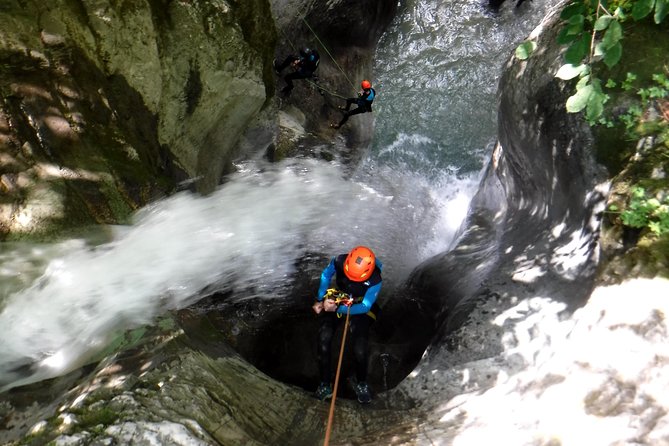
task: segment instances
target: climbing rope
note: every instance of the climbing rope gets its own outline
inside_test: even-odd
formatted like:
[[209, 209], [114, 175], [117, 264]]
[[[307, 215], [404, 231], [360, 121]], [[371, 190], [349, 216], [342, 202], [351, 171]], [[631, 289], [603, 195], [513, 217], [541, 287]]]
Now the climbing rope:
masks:
[[355, 85], [337, 62], [330, 52], [327, 47], [322, 41], [313, 29], [306, 20], [305, 16], [303, 14], [301, 18], [305, 24], [313, 34], [318, 41], [322, 47], [330, 57], [339, 70], [340, 70], [347, 80], [352, 87], [355, 92], [357, 87]]
[[350, 303], [347, 308], [346, 318], [342, 338], [338, 362], [335, 378], [334, 387], [330, 407], [324, 443], [324, 446], [328, 446], [333, 422], [335, 404], [337, 393], [340, 374], [347, 332], [348, 330], [351, 306]]
[[[347, 98], [324, 87], [320, 84], [311, 80], [307, 79], [303, 79], [308, 83], [316, 87], [319, 92], [323, 91], [327, 93], [332, 96], [340, 98], [346, 100]], [[284, 38], [289, 44], [292, 47], [293, 51], [298, 52], [298, 49], [292, 41], [280, 27], [279, 29]]]
[[323, 91], [329, 94], [329, 95], [337, 97], [346, 100], [347, 98], [332, 91], [324, 87], [320, 84], [315, 82], [308, 79], [304, 79], [306, 82], [316, 87], [319, 91]]
[[[331, 59], [335, 65], [341, 72], [350, 84], [354, 91], [357, 91], [355, 84], [351, 80], [346, 73], [337, 62], [331, 53], [315, 31], [309, 24], [306, 19], [306, 14], [307, 6], [298, 14], [308, 28]], [[293, 42], [289, 39], [282, 29], [280, 30], [284, 37], [289, 43], [294, 50], [297, 51], [297, 49]]]
[[297, 52], [298, 50], [297, 48], [292, 41], [286, 34], [281, 27], [279, 29], [285, 40], [289, 43], [293, 50], [293, 51]]

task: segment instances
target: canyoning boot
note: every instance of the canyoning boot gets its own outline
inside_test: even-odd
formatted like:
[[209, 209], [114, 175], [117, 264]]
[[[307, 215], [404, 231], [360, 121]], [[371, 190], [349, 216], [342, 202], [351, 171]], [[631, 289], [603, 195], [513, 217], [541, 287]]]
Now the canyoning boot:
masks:
[[372, 397], [368, 386], [366, 382], [360, 382], [354, 387], [359, 403], [364, 404], [370, 403], [372, 401]]
[[333, 393], [332, 389], [329, 383], [321, 382], [318, 387], [315, 393], [316, 398], [322, 401], [323, 401], [328, 398], [331, 398]]

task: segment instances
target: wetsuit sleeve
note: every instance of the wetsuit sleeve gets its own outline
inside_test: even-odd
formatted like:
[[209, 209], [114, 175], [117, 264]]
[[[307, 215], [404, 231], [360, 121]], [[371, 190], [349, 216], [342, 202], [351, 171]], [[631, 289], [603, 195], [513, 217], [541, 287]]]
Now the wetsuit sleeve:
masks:
[[328, 288], [330, 287], [331, 280], [335, 273], [335, 257], [333, 257], [327, 267], [322, 271], [321, 275], [319, 288], [317, 298], [318, 302], [323, 300]]
[[[374, 304], [381, 289], [381, 281], [375, 285], [370, 287], [366, 292], [361, 303], [351, 305], [350, 315], [364, 314], [370, 311], [373, 304]], [[347, 307], [344, 305], [340, 305], [337, 310], [337, 312], [345, 315], [347, 312]]]

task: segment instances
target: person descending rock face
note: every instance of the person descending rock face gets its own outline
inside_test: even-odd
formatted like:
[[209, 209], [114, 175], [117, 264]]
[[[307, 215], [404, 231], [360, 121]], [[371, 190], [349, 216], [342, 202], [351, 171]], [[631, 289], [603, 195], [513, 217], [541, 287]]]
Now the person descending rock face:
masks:
[[[346, 99], [346, 106], [344, 107], [340, 106], [339, 109], [343, 111], [343, 116], [340, 122], [331, 124], [331, 127], [337, 129], [344, 125], [347, 121], [349, 117], [355, 115], [363, 113], [372, 112], [372, 104], [375, 98], [376, 93], [371, 84], [368, 80], [362, 80], [361, 85], [362, 90], [358, 94], [358, 98], [350, 98]], [[357, 108], [349, 111], [352, 104], [357, 104]]]
[[[382, 264], [370, 249], [364, 246], [357, 246], [347, 254], [341, 254], [332, 258], [326, 268], [322, 271], [317, 298], [312, 308], [317, 315], [319, 325], [318, 338], [318, 356], [320, 376], [320, 383], [315, 393], [317, 399], [324, 400], [332, 396], [331, 347], [333, 336], [339, 324], [345, 320], [344, 316], [350, 311], [350, 332], [355, 360], [357, 382], [355, 386], [358, 402], [369, 403], [372, 398], [367, 382], [370, 325], [375, 321], [380, 310], [376, 302], [381, 286], [382, 280], [381, 276]], [[337, 289], [329, 288], [333, 275]]]
[[306, 79], [314, 77], [314, 74], [318, 67], [320, 61], [320, 57], [317, 50], [308, 48], [303, 48], [300, 52], [299, 56], [293, 55], [289, 55], [280, 65], [276, 59], [273, 62], [274, 69], [277, 75], [280, 75], [283, 70], [289, 66], [293, 67], [294, 71], [286, 75], [284, 79], [287, 85], [280, 91], [288, 96], [294, 87], [293, 80], [300, 79]]

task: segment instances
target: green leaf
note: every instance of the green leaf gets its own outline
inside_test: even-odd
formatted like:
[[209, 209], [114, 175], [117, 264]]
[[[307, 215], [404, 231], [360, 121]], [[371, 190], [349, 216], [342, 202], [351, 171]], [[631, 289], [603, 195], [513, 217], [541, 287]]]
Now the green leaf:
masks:
[[667, 92], [664, 88], [660, 87], [653, 86], [648, 89], [650, 99], [651, 98], [663, 98], [666, 96]]
[[557, 37], [557, 42], [562, 45], [565, 45], [574, 41], [579, 37], [578, 34], [570, 34], [569, 32], [569, 28], [564, 27], [560, 32]]
[[586, 34], [576, 41], [569, 46], [565, 53], [564, 58], [567, 63], [574, 65], [580, 65], [582, 61], [588, 53], [590, 45], [589, 35]]
[[577, 15], [570, 18], [568, 22], [567, 31], [568, 34], [580, 34], [584, 29], [585, 17], [582, 15]]
[[586, 113], [586, 117], [590, 122], [595, 121], [603, 114], [604, 108], [604, 104], [607, 100], [608, 96], [600, 91], [596, 91], [595, 92], [593, 88], [593, 92], [590, 96], [587, 103]]
[[661, 235], [662, 231], [662, 229], [659, 222], [649, 222], [648, 225], [649, 229], [656, 235]]
[[575, 94], [568, 98], [566, 105], [567, 111], [570, 113], [576, 113], [581, 111], [587, 106], [593, 91], [593, 86], [589, 84], [579, 90]]
[[655, 9], [654, 20], [656, 24], [660, 24], [665, 18], [669, 12], [669, 0], [656, 0], [655, 5]]
[[604, 35], [603, 40], [602, 38], [602, 43], [605, 49], [609, 49], [619, 42], [622, 37], [622, 27], [618, 21], [612, 21]]
[[608, 15], [604, 15], [599, 17], [596, 21], [594, 25], [594, 29], [597, 31], [601, 31], [606, 29], [609, 25], [612, 20], [613, 20], [613, 16]]
[[651, 198], [646, 201], [649, 208], [654, 211], [655, 210], [661, 206], [661, 203], [655, 198]]
[[621, 86], [624, 91], [629, 91], [633, 89], [634, 87], [634, 82], [635, 82], [637, 78], [636, 74], [628, 72], [626, 76], [626, 79], [623, 81]]
[[612, 47], [607, 50], [603, 60], [609, 69], [616, 65], [620, 61], [622, 54], [622, 46], [619, 41]]
[[614, 17], [615, 17], [619, 20], [624, 21], [627, 17], [621, 7], [617, 7], [614, 13]]
[[569, 80], [588, 72], [589, 72], [589, 68], [587, 65], [583, 64], [576, 66], [569, 64], [565, 64], [559, 69], [555, 76], [563, 80]]
[[568, 5], [561, 11], [560, 18], [563, 20], [569, 20], [573, 16], [577, 14], [582, 14], [584, 11], [584, 5], [581, 1], [577, 1], [572, 3]]
[[590, 83], [591, 79], [590, 75], [585, 75], [579, 80], [576, 86], [576, 89], [577, 91], [583, 88]]
[[521, 44], [516, 48], [515, 55], [519, 60], [525, 60], [529, 58], [532, 53], [533, 53], [537, 46], [536, 42], [532, 41], [526, 41]]
[[640, 20], [647, 16], [653, 9], [654, 4], [656, 0], [638, 0], [634, 5], [632, 9], [632, 15], [635, 20]]
[[614, 204], [610, 204], [612, 205], [609, 205], [609, 211], [615, 212], [619, 210], [618, 206]]
[[617, 87], [617, 83], [613, 79], [609, 78], [606, 83], [605, 86], [610, 89], [616, 88]]
[[652, 79], [657, 83], [664, 87], [665, 88], [669, 89], [669, 79], [662, 73], [657, 73], [652, 75]]
[[646, 226], [648, 222], [648, 220], [645, 215], [637, 212], [626, 210], [621, 215], [621, 219], [624, 225], [637, 228], [642, 228]]

